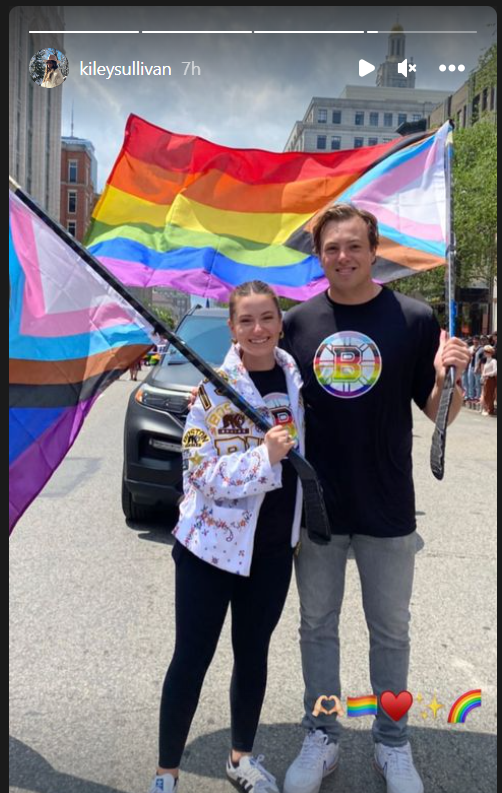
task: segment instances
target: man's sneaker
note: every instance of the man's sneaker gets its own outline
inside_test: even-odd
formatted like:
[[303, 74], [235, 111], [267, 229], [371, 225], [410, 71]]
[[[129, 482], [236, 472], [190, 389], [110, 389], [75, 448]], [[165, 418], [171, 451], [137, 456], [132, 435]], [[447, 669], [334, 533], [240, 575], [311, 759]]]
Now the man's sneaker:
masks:
[[381, 743], [375, 743], [375, 769], [385, 778], [387, 785], [387, 793], [424, 793], [424, 787], [419, 775], [414, 766], [410, 744], [408, 743], [401, 747], [393, 747], [387, 746]]
[[178, 780], [174, 778], [171, 774], [165, 774], [163, 775], [157, 775], [152, 783], [149, 793], [176, 793], [178, 790]]
[[337, 768], [340, 752], [339, 743], [329, 742], [329, 737], [320, 729], [310, 731], [305, 738], [300, 753], [290, 766], [287, 771], [284, 783], [284, 793], [318, 793], [324, 778]]
[[275, 778], [260, 764], [264, 760], [264, 755], [260, 755], [256, 758], [249, 756], [245, 756], [241, 757], [239, 762], [236, 766], [231, 760], [231, 756], [229, 756], [226, 767], [226, 772], [229, 778], [238, 786], [248, 793], [279, 793]]

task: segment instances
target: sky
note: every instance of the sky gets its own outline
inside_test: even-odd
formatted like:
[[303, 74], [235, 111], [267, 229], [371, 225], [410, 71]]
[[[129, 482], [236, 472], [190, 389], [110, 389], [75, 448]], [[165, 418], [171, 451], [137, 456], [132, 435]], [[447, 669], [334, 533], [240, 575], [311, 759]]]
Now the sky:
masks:
[[[63, 135], [69, 135], [72, 104], [74, 108], [74, 135], [93, 141], [98, 162], [98, 190], [102, 189], [121, 147], [126, 119], [131, 112], [173, 132], [198, 135], [223, 145], [282, 151], [295, 122], [302, 119], [312, 97], [338, 97], [346, 85], [375, 86], [376, 71], [361, 79], [357, 74], [360, 57], [378, 66], [387, 54], [388, 33], [363, 33], [199, 34], [65, 33], [62, 49], [69, 60], [69, 76], [63, 87]], [[416, 62], [416, 88], [456, 91], [477, 64], [479, 55], [495, 41], [496, 11], [486, 6], [293, 7], [131, 7], [64, 7], [65, 30], [224, 30], [325, 31], [342, 30], [389, 31], [397, 19], [406, 31], [406, 56]], [[129, 65], [136, 59], [148, 65], [170, 65], [172, 76], [106, 77], [80, 75], [80, 64]], [[466, 66], [464, 73], [439, 71], [440, 63]], [[200, 67], [200, 74], [192, 74], [191, 63]], [[412, 33], [407, 31], [442, 31], [438, 33]], [[191, 64], [185, 76], [183, 62]], [[473, 33], [448, 31], [478, 31]]]

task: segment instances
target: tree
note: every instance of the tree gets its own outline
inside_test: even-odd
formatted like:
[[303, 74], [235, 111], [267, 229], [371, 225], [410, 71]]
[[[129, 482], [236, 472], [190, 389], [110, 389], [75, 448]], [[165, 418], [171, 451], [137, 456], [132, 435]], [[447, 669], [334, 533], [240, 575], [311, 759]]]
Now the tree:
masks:
[[164, 307], [161, 307], [154, 305], [151, 306], [152, 313], [154, 313], [160, 321], [166, 325], [170, 330], [174, 329], [177, 323], [175, 319], [170, 310]]
[[459, 285], [466, 286], [474, 280], [480, 279], [490, 282], [495, 275], [496, 261], [497, 201], [496, 158], [497, 135], [496, 128], [490, 120], [482, 120], [472, 127], [457, 131], [454, 136], [454, 188], [453, 195], [455, 228], [457, 241], [458, 275]]

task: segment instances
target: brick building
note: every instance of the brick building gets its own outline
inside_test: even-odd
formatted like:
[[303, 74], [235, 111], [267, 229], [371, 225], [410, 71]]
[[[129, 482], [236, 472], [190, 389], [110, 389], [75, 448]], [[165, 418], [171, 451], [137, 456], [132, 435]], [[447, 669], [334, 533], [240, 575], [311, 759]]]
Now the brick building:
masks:
[[63, 137], [61, 145], [61, 181], [60, 222], [77, 240], [82, 241], [90, 220], [95, 201], [95, 192], [97, 185], [97, 163], [94, 153], [94, 147], [90, 141], [74, 137]]

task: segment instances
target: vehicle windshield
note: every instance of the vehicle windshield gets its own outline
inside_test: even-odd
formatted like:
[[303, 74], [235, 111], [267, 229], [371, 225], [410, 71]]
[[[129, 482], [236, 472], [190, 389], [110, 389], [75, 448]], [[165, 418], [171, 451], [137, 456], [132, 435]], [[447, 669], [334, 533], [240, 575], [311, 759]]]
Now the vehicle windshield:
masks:
[[[196, 352], [209, 363], [213, 365], [221, 365], [231, 345], [230, 331], [224, 317], [199, 316], [191, 315], [184, 320], [177, 331], [177, 335], [184, 341]], [[161, 365], [170, 365], [174, 363], [186, 363], [186, 358], [171, 345], [168, 346]]]

